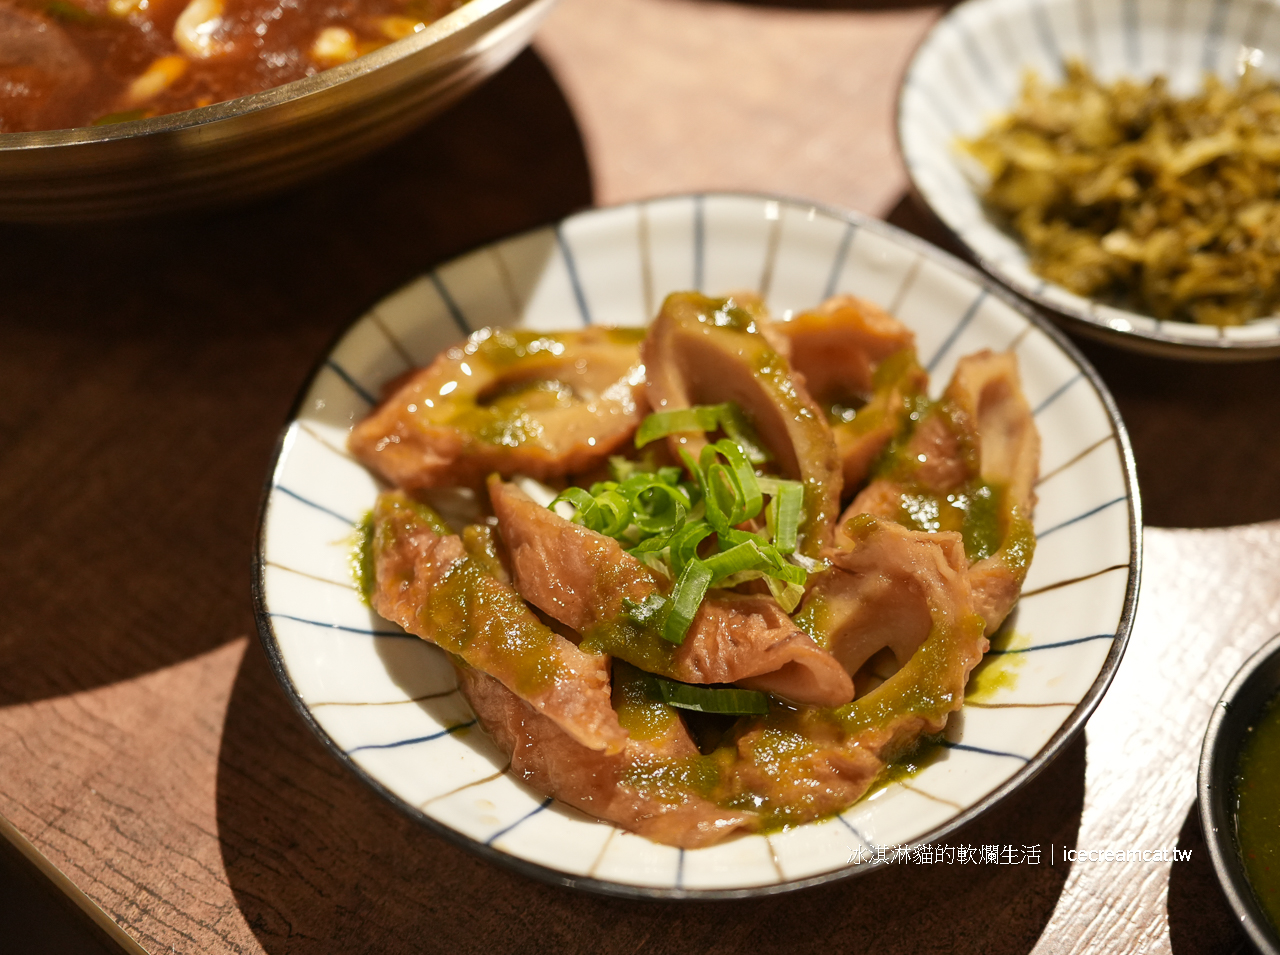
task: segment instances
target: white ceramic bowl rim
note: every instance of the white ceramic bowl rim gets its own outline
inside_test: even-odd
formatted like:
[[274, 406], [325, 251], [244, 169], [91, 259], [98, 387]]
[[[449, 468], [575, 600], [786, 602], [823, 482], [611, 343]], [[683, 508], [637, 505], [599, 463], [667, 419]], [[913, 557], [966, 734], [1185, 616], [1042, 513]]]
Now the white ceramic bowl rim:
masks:
[[[810, 208], [845, 224], [883, 236], [973, 283], [1008, 306], [1044, 334], [1069, 357], [1103, 403], [1116, 444], [1129, 506], [1128, 529], [1129, 558], [1123, 603], [1111, 646], [1089, 689], [1040, 750], [1006, 780], [977, 801], [912, 842], [912, 846], [935, 842], [963, 827], [1040, 773], [1078, 734], [1110, 684], [1127, 646], [1134, 619], [1142, 569], [1142, 519], [1135, 464], [1127, 432], [1113, 399], [1097, 372], [1060, 331], [1002, 286], [946, 252], [888, 223], [824, 204], [779, 195], [741, 191], [668, 195], [582, 212], [539, 228], [554, 226], [574, 218], [671, 199], [739, 198]], [[336, 335], [306, 378], [287, 417], [267, 471], [260, 507], [251, 587], [257, 627], [268, 660], [295, 710], [336, 758], [401, 812], [453, 843], [543, 882], [622, 898], [722, 900], [773, 895], [845, 879], [884, 866], [881, 862], [849, 866], [807, 877], [764, 885], [721, 889], [696, 889], [628, 884], [558, 871], [483, 844], [453, 829], [402, 799], [351, 758], [318, 723], [290, 678], [267, 603], [266, 518], [275, 476], [289, 431], [317, 374], [323, 369], [333, 346], [362, 321], [358, 318]], [[478, 244], [471, 251], [482, 250], [511, 236]], [[449, 261], [466, 256], [463, 251]]]
[[[907, 94], [922, 63], [935, 50], [938, 37], [971, 11], [1000, 6], [1022, 5], [1042, 13], [1045, 0], [962, 0], [931, 25], [913, 52], [899, 86], [895, 111], [898, 150], [904, 161], [913, 190], [935, 218], [984, 270], [1023, 297], [1075, 323], [1079, 332], [1129, 348], [1176, 357], [1204, 360], [1231, 361], [1263, 360], [1280, 355], [1280, 313], [1255, 320], [1254, 326], [1275, 325], [1277, 330], [1272, 335], [1243, 334], [1237, 329], [1248, 329], [1250, 325], [1214, 329], [1180, 321], [1161, 321], [1150, 316], [1083, 298], [1041, 278], [1032, 286], [1009, 275], [999, 262], [975, 248], [957, 222], [938, 208], [934, 190], [922, 180], [918, 164], [907, 144], [906, 129], [910, 118]], [[1211, 31], [1204, 43], [1222, 45], [1228, 0], [1165, 0], [1156, 6], [1174, 3], [1212, 7]], [[1064, 57], [1056, 39], [1047, 39], [1042, 32], [1052, 30], [1047, 14], [1039, 19], [1041, 42], [1052, 45], [1060, 65]], [[1139, 0], [1124, 0], [1126, 30], [1136, 30]], [[1260, 7], [1280, 7], [1266, 0], [1251, 0]], [[1186, 329], [1195, 328], [1203, 334], [1193, 334]], [[1003, 232], [992, 223], [990, 229]], [[1112, 317], [1098, 313], [1101, 308]]]

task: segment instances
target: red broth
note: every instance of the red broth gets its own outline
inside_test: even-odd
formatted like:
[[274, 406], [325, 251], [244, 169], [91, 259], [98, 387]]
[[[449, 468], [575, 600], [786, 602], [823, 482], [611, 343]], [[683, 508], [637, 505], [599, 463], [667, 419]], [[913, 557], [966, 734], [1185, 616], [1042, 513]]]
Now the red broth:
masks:
[[463, 4], [464, 0], [0, 0], [0, 132], [58, 129], [126, 121], [198, 107], [275, 87], [348, 61], [416, 31]]

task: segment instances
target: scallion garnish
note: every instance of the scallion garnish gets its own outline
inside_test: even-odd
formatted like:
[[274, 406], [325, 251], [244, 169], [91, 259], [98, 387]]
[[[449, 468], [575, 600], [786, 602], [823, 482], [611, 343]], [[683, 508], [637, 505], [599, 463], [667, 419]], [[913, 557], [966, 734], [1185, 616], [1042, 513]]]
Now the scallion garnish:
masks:
[[733, 402], [714, 405], [702, 405], [653, 413], [643, 420], [635, 436], [635, 447], [641, 448], [655, 440], [673, 434], [721, 430], [738, 446], [752, 463], [761, 464], [770, 460], [770, 456], [741, 410]]
[[694, 558], [687, 563], [671, 595], [670, 606], [660, 632], [663, 639], [678, 645], [682, 644], [693, 619], [713, 578], [713, 572], [705, 563]]
[[736, 688], [707, 687], [683, 683], [655, 676], [654, 680], [662, 701], [673, 707], [700, 712], [727, 715], [763, 715], [768, 713], [768, 698], [763, 692]]
[[[551, 502], [572, 504], [576, 522], [621, 542], [630, 554], [675, 583], [669, 597], [644, 609], [642, 624], [655, 626], [663, 639], [680, 645], [709, 587], [732, 587], [761, 577], [786, 613], [794, 610], [802, 598], [808, 571], [794, 554], [803, 513], [803, 489], [800, 482], [758, 475], [753, 462], [764, 460], [738, 407], [727, 403], [656, 413], [643, 420], [636, 438], [637, 447], [673, 432], [720, 429], [730, 436], [705, 445], [697, 459], [682, 447], [678, 450], [692, 481], [684, 480], [684, 470], [612, 458], [609, 465], [613, 481], [598, 482], [588, 489], [569, 487]], [[740, 529], [764, 514], [764, 534]]]

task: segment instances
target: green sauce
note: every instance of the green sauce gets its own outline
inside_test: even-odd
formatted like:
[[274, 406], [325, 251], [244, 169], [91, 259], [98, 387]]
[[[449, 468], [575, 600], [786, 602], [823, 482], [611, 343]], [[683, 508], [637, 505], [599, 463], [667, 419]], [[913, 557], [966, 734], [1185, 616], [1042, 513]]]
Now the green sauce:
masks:
[[482, 559], [468, 557], [456, 562], [431, 591], [418, 616], [423, 627], [440, 647], [463, 658], [469, 663], [505, 680], [509, 676], [516, 692], [530, 696], [550, 686], [560, 672], [561, 663], [554, 647], [554, 633], [533, 615], [517, 592], [490, 575]]
[[351, 575], [363, 602], [369, 606], [376, 585], [375, 566], [373, 555], [373, 513], [369, 510], [355, 526], [348, 556], [348, 563]]
[[[461, 535], [467, 556], [454, 562], [430, 590], [418, 613], [419, 632], [446, 651], [498, 678], [524, 696], [531, 696], [551, 685], [560, 674], [562, 663], [556, 648], [556, 635], [534, 615], [516, 591], [500, 579], [501, 569], [490, 527], [472, 524]], [[405, 536], [421, 532], [424, 526], [439, 537], [453, 533], [433, 509], [402, 492], [387, 492], [380, 496], [372, 520], [371, 544], [362, 544], [360, 564], [371, 574], [375, 555], [394, 550]], [[401, 571], [412, 577], [411, 566]]]
[[972, 615], [946, 627], [935, 624], [928, 638], [902, 668], [883, 684], [863, 697], [831, 711], [847, 734], [852, 735], [868, 729], [882, 728], [903, 714], [910, 713], [932, 719], [940, 718], [954, 707], [955, 695], [946, 678], [947, 673], [955, 663], [954, 656], [960, 646], [969, 644], [986, 626], [980, 617]]
[[674, 709], [661, 700], [653, 680], [648, 674], [617, 659], [613, 665], [612, 704], [623, 728], [627, 730], [632, 738], [642, 741], [654, 740], [666, 734], [672, 727], [678, 718]]
[[[556, 358], [562, 356], [571, 342], [577, 337], [576, 333], [558, 334], [526, 330], [497, 328], [492, 330], [484, 337], [468, 341], [464, 348], [464, 353], [469, 356], [474, 355], [489, 363], [494, 369], [506, 369], [529, 358]], [[606, 342], [623, 345], [634, 345], [642, 341], [647, 330], [643, 328], [612, 328], [605, 331]]]
[[1236, 835], [1238, 847], [1249, 882], [1260, 905], [1274, 927], [1280, 930], [1280, 696], [1276, 696], [1256, 717], [1243, 742], [1234, 785], [1236, 801]]
[[722, 765], [717, 753], [710, 756], [690, 756], [671, 759], [638, 759], [630, 764], [623, 776], [625, 783], [661, 802], [676, 804], [684, 802], [690, 793], [712, 799], [720, 785], [722, 777]]
[[945, 751], [943, 744], [943, 734], [918, 737], [916, 744], [887, 765], [875, 782], [865, 794], [864, 799], [896, 783], [904, 782], [914, 777], [921, 771], [936, 762]]
[[[971, 673], [965, 693], [966, 702], [988, 703], [998, 692], [1016, 687], [1019, 671], [1026, 661], [1026, 653], [1005, 653], [986, 656]], [[1003, 627], [991, 636], [991, 650], [1006, 650], [1016, 649], [1030, 645], [1030, 638], [1010, 628]]]
[[582, 634], [581, 648], [590, 652], [608, 654], [633, 664], [649, 672], [679, 679], [673, 668], [676, 645], [661, 638], [658, 625], [652, 621], [640, 622], [624, 613], [616, 617], [585, 629]]

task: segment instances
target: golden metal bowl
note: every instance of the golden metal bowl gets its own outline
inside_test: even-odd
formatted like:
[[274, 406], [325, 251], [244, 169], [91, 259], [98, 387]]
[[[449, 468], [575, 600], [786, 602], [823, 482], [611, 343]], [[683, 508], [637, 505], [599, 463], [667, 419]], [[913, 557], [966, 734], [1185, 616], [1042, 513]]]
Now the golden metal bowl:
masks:
[[117, 125], [0, 135], [0, 220], [15, 222], [64, 222], [111, 219], [166, 213], [240, 201], [274, 192], [355, 159], [399, 137], [477, 85], [512, 59], [527, 43], [555, 0], [474, 0], [419, 32], [349, 63], [273, 89], [205, 107]]

